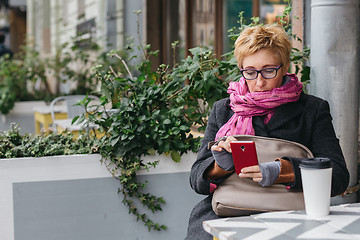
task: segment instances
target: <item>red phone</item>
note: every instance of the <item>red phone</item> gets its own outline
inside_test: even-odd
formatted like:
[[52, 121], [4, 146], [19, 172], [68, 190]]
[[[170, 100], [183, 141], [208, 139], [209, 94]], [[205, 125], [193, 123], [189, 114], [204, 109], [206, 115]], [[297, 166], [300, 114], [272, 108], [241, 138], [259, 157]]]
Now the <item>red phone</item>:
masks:
[[232, 141], [234, 142], [230, 142], [235, 169], [236, 173], [240, 174], [242, 168], [255, 165], [258, 165], [258, 159], [256, 149], [255, 142], [251, 141]]

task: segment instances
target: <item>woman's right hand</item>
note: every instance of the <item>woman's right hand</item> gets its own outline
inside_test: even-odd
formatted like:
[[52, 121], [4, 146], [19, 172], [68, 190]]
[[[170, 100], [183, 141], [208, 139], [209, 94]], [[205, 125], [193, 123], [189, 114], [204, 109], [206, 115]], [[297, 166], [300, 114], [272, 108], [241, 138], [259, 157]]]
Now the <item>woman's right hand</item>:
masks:
[[225, 141], [221, 141], [217, 144], [212, 146], [211, 149], [213, 151], [222, 151], [224, 148], [227, 152], [231, 153], [232, 152], [231, 149], [230, 142], [238, 140], [234, 137], [232, 136], [228, 136], [230, 137], [227, 137]]

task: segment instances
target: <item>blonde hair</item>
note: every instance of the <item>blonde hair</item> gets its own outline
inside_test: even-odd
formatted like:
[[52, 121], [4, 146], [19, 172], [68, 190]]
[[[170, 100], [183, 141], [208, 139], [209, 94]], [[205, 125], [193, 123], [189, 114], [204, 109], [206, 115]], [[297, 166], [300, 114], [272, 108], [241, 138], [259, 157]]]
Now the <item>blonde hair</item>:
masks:
[[271, 25], [260, 25], [252, 27], [245, 28], [240, 34], [235, 43], [234, 55], [237, 61], [239, 69], [242, 67], [243, 58], [256, 52], [262, 49], [270, 49], [280, 56], [281, 63], [285, 66], [290, 63], [290, 54], [292, 46], [291, 42], [288, 36], [283, 28], [277, 25], [273, 24]]

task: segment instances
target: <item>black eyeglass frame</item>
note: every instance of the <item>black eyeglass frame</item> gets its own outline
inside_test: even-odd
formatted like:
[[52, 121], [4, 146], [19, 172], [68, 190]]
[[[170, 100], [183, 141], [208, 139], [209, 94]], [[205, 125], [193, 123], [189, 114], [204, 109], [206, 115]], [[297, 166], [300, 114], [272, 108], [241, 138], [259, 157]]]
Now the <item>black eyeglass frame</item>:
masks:
[[[253, 80], [257, 79], [259, 73], [261, 74], [264, 79], [271, 79], [276, 77], [279, 69], [284, 65], [280, 64], [278, 67], [274, 67], [264, 68], [260, 70], [252, 69], [241, 69], [240, 71], [243, 77], [247, 80]], [[268, 78], [263, 75], [262, 71], [267, 70], [269, 69], [273, 69], [276, 70], [275, 76], [273, 77]], [[245, 77], [243, 73], [245, 71], [250, 71], [248, 70], [253, 71], [257, 73], [255, 77], [254, 78], [250, 78], [250, 79]]]

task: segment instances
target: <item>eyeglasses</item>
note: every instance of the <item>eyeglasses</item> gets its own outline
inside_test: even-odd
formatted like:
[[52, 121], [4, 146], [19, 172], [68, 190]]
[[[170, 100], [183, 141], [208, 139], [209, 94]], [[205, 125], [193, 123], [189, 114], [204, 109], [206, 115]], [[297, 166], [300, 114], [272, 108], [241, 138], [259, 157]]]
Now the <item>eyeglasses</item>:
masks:
[[277, 75], [278, 70], [282, 67], [282, 64], [281, 64], [277, 67], [264, 68], [260, 70], [252, 69], [241, 69], [240, 71], [243, 77], [247, 80], [253, 80], [257, 78], [259, 73], [261, 74], [263, 78], [268, 79], [270, 79], [276, 77]]

